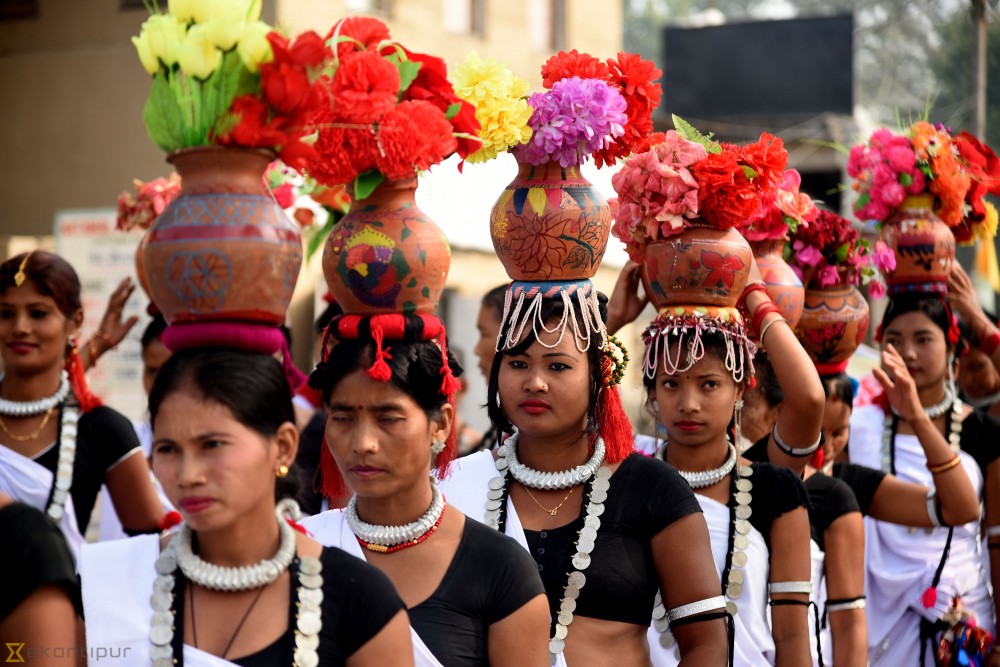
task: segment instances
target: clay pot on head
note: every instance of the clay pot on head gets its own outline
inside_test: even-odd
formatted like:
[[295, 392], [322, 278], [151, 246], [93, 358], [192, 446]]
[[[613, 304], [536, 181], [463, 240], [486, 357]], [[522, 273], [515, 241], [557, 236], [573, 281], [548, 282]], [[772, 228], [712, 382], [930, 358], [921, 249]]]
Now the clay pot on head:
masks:
[[763, 280], [766, 285], [767, 291], [775, 305], [779, 308], [789, 327], [794, 328], [802, 314], [805, 296], [805, 290], [801, 281], [782, 256], [784, 239], [769, 239], [750, 243]]
[[421, 314], [434, 312], [445, 285], [450, 263], [450, 246], [440, 229], [416, 204], [414, 198], [417, 182], [414, 178], [398, 182], [382, 182], [367, 199], [352, 202], [350, 210], [334, 227], [326, 242], [322, 262], [323, 270], [328, 286], [336, 301], [346, 313], [364, 315], [391, 313]]
[[652, 302], [658, 309], [675, 304], [731, 307], [735, 306], [747, 283], [752, 257], [751, 248], [743, 236], [733, 229], [722, 231], [708, 227], [691, 227], [680, 234], [647, 245], [642, 270], [643, 285]]
[[886, 274], [886, 281], [890, 292], [915, 291], [930, 291], [943, 292], [955, 258], [955, 238], [950, 228], [933, 212], [933, 195], [907, 196], [902, 205], [882, 224], [881, 235], [886, 243], [895, 253], [896, 269]]
[[539, 165], [520, 163], [518, 174], [505, 189], [493, 207], [490, 222], [490, 230], [495, 250], [509, 277], [516, 281], [550, 281], [567, 282], [585, 280], [594, 277], [605, 252], [612, 223], [611, 212], [607, 202], [594, 185], [582, 176], [579, 166], [564, 168], [556, 161]]
[[870, 319], [868, 304], [856, 286], [846, 285], [821, 289], [806, 289], [804, 309], [795, 332], [800, 342], [816, 366], [821, 375], [829, 375], [844, 372], [849, 359], [867, 335]]
[[211, 146], [179, 150], [168, 157], [182, 178], [181, 194], [169, 204], [147, 232], [142, 243], [142, 270], [147, 275], [149, 293], [169, 324], [237, 322], [265, 325], [283, 324], [302, 262], [302, 242], [297, 225], [288, 217], [266, 189], [261, 178], [274, 153], [264, 150]]

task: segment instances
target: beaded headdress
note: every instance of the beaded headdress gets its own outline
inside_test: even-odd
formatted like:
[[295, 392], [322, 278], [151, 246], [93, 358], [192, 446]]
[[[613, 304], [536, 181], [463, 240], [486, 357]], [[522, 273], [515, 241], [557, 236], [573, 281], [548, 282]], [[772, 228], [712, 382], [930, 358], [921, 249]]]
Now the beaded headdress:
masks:
[[660, 309], [658, 316], [643, 332], [643, 340], [646, 346], [643, 368], [644, 377], [654, 378], [659, 367], [671, 374], [687, 371], [705, 356], [704, 336], [714, 334], [722, 336], [726, 346], [725, 367], [737, 383], [750, 379], [754, 372], [752, 360], [757, 348], [747, 334], [743, 319], [736, 308], [713, 306], [688, 306], [672, 305]]

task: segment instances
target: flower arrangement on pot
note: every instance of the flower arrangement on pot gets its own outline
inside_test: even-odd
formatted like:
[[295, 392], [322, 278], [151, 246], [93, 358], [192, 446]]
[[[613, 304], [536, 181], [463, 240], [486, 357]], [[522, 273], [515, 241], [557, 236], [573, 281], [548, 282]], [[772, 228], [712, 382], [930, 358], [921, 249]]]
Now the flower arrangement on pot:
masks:
[[866, 336], [869, 324], [869, 308], [858, 288], [866, 284], [872, 298], [879, 298], [885, 293], [885, 286], [878, 278], [879, 273], [891, 272], [895, 267], [895, 253], [881, 240], [877, 240], [872, 248], [867, 240], [859, 237], [857, 230], [844, 217], [822, 209], [808, 227], [802, 225], [793, 233], [785, 250], [787, 260], [806, 286], [804, 310], [795, 331], [801, 343], [822, 375], [833, 375], [844, 371], [850, 357]]
[[574, 50], [553, 55], [540, 69], [545, 90], [533, 93], [525, 102], [526, 84], [493, 61], [483, 61], [473, 54], [456, 71], [456, 90], [476, 106], [476, 113], [482, 127], [483, 148], [470, 161], [488, 160], [503, 152], [511, 152], [519, 163], [519, 173], [500, 195], [491, 214], [491, 233], [496, 251], [511, 278], [516, 281], [572, 282], [593, 277], [605, 251], [611, 223], [610, 207], [594, 186], [581, 174], [580, 165], [590, 157], [599, 168], [648, 147], [653, 128], [652, 113], [663, 94], [656, 80], [662, 73], [651, 62], [626, 52], [605, 60]]
[[305, 247], [305, 257], [307, 262], [322, 247], [334, 226], [350, 209], [350, 198], [344, 185], [328, 187], [315, 182], [315, 180], [285, 165], [279, 161], [271, 162], [264, 175], [265, 183], [278, 204], [300, 227]]
[[176, 172], [172, 172], [167, 178], [162, 177], [146, 182], [133, 178], [133, 192], [127, 190], [120, 193], [117, 199], [117, 207], [116, 228], [121, 231], [144, 230], [148, 229], [156, 219], [179, 194], [181, 189], [181, 181]]
[[989, 242], [995, 237], [998, 217], [996, 208], [984, 199], [986, 193], [1000, 194], [1000, 161], [991, 149], [966, 132], [955, 135], [946, 127], [918, 120], [898, 135], [884, 128], [876, 130], [866, 143], [853, 146], [850, 152], [847, 169], [858, 197], [854, 207], [855, 215], [863, 221], [874, 221], [886, 242], [896, 251], [897, 269], [886, 278], [893, 290], [943, 291], [955, 252], [955, 243], [972, 244], [978, 239]]
[[781, 256], [787, 235], [815, 218], [817, 210], [810, 196], [800, 191], [801, 175], [795, 169], [786, 169], [777, 189], [761, 203], [760, 209], [738, 227], [741, 234], [749, 241], [768, 292], [773, 302], [778, 306], [790, 327], [794, 328], [801, 314], [804, 301], [804, 288], [799, 278]]
[[611, 181], [618, 194], [619, 206], [612, 232], [624, 243], [631, 259], [642, 264], [645, 288], [655, 306], [662, 307], [675, 303], [733, 307], [745, 286], [750, 264], [750, 246], [735, 229], [759, 210], [763, 202], [773, 197], [785, 170], [787, 154], [780, 139], [764, 132], [757, 142], [743, 146], [715, 142], [675, 116], [676, 130], [668, 131], [662, 141], [629, 159]]

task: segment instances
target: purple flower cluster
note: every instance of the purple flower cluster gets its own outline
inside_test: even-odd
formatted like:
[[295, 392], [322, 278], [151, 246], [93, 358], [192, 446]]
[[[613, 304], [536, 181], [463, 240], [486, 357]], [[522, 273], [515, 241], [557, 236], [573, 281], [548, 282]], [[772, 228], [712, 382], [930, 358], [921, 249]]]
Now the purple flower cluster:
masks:
[[549, 91], [533, 94], [528, 103], [534, 109], [528, 124], [533, 132], [531, 139], [514, 150], [515, 156], [521, 161], [536, 165], [555, 160], [563, 167], [578, 166], [592, 153], [611, 144], [614, 139], [623, 135], [626, 121], [626, 101], [616, 89], [601, 80], [572, 77], [556, 82]]

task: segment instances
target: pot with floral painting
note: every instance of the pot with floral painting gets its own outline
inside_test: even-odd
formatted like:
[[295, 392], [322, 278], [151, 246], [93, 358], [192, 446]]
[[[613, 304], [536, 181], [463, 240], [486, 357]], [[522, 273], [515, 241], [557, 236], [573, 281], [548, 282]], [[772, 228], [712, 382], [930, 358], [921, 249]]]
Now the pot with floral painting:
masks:
[[955, 254], [956, 241], [967, 245], [980, 239], [991, 244], [996, 232], [997, 210], [984, 198], [986, 194], [1000, 194], [1000, 161], [991, 149], [966, 132], [955, 135], [947, 128], [919, 120], [897, 135], [881, 127], [866, 142], [852, 147], [847, 168], [859, 195], [854, 208], [858, 219], [875, 221], [886, 244], [895, 251], [896, 267], [885, 276], [892, 292], [918, 291], [944, 292]]
[[844, 371], [851, 356], [866, 336], [869, 328], [869, 307], [858, 287], [865, 284], [874, 298], [878, 298], [886, 291], [877, 274], [891, 271], [895, 266], [893, 252], [881, 241], [876, 241], [874, 251], [845, 218], [822, 209], [808, 226], [800, 226], [791, 234], [789, 262], [806, 284], [804, 310], [795, 331], [800, 342], [822, 375], [833, 375]]
[[747, 282], [752, 258], [750, 245], [735, 228], [760, 209], [762, 199], [772, 193], [781, 177], [787, 157], [779, 139], [766, 134], [749, 146], [721, 145], [706, 138], [681, 119], [674, 118], [679, 130], [667, 132], [663, 141], [629, 159], [611, 181], [620, 197], [613, 233], [624, 242], [630, 258], [642, 264], [642, 278], [647, 294], [658, 309], [677, 304], [734, 308]]
[[605, 61], [575, 51], [557, 53], [541, 67], [544, 90], [525, 99], [527, 84], [496, 64], [471, 56], [455, 71], [456, 91], [476, 105], [476, 114], [481, 123], [483, 147], [468, 159], [473, 162], [487, 160], [510, 149], [519, 164], [518, 174], [499, 196], [491, 212], [490, 229], [494, 247], [510, 278], [515, 281], [567, 284], [592, 278], [604, 256], [613, 217], [604, 196], [581, 173], [580, 165], [590, 156], [600, 168], [647, 146], [652, 126], [652, 113], [662, 92], [654, 81], [661, 73], [649, 62], [626, 52]]
[[760, 209], [739, 227], [739, 231], [750, 243], [763, 281], [772, 300], [780, 310], [790, 327], [794, 327], [801, 316], [805, 295], [801, 280], [783, 258], [786, 237], [789, 232], [793, 232], [801, 225], [807, 225], [816, 215], [816, 208], [809, 196], [800, 192], [801, 176], [796, 170], [788, 169], [784, 173], [780, 184], [772, 197], [762, 203]]

